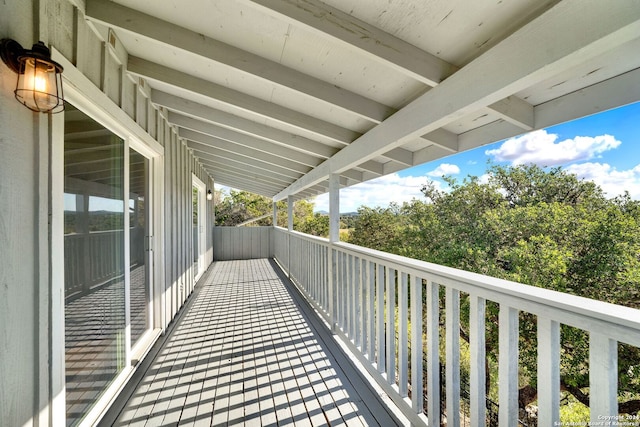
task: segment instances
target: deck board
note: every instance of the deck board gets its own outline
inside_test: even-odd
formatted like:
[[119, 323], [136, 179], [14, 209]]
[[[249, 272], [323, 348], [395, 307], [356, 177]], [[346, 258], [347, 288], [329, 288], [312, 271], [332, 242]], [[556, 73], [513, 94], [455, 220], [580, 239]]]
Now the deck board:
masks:
[[337, 365], [335, 354], [339, 349], [329, 340], [322, 338], [308, 316], [315, 316], [299, 299], [286, 280], [280, 277], [272, 260], [217, 261], [201, 281], [190, 305], [119, 415], [116, 426], [146, 426], [173, 425], [196, 426], [301, 426], [342, 425], [354, 426], [397, 425], [396, 420], [380, 407], [380, 403], [365, 399], [357, 392], [363, 387], [351, 384], [354, 374], [353, 367]]

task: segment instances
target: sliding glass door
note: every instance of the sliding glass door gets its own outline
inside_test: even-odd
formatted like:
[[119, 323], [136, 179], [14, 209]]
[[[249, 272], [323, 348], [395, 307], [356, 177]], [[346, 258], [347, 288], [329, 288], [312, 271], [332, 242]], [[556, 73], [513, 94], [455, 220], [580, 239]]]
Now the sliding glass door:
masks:
[[136, 345], [145, 332], [149, 330], [151, 326], [150, 320], [151, 298], [150, 280], [151, 270], [149, 243], [151, 216], [149, 186], [150, 182], [149, 167], [150, 160], [130, 147], [129, 152], [129, 224], [130, 260], [129, 264], [130, 274], [130, 302], [131, 324], [131, 339], [132, 347]]
[[150, 160], [127, 145], [128, 143], [68, 103], [65, 109], [64, 177], [65, 337], [65, 361], [67, 425], [77, 425], [126, 368], [133, 348], [151, 327], [151, 276], [149, 242], [152, 221]]

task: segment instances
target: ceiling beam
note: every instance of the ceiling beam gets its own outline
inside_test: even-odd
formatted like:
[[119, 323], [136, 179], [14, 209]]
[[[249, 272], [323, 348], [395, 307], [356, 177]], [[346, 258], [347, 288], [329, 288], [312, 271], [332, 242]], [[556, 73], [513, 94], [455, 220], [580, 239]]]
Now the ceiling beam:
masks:
[[214, 170], [229, 170], [239, 172], [244, 172], [246, 176], [255, 177], [253, 178], [261, 177], [261, 179], [266, 179], [270, 182], [274, 183], [278, 182], [284, 185], [291, 182], [291, 179], [287, 179], [283, 176], [269, 170], [254, 168], [247, 168], [247, 165], [227, 160], [227, 159], [212, 159], [199, 156], [194, 153], [200, 163], [207, 166], [217, 168]]
[[[305, 26], [308, 29], [357, 49], [365, 55], [430, 87], [434, 87], [459, 69], [456, 65], [451, 64], [425, 51], [349, 14], [325, 4], [318, 0], [245, 0], [258, 6], [268, 13]], [[502, 101], [488, 107], [504, 119], [531, 131], [532, 116], [527, 115], [526, 112], [532, 113], [532, 106], [522, 100], [513, 99]]]
[[594, 114], [614, 108], [640, 101], [640, 68], [638, 68], [610, 79], [565, 95], [535, 107], [536, 128], [542, 128]]
[[264, 182], [283, 187], [289, 184], [292, 180], [267, 170], [256, 168], [249, 168], [245, 165], [239, 164], [233, 162], [225, 161], [225, 159], [210, 159], [202, 157], [198, 157], [199, 161], [204, 165], [215, 168], [216, 171], [226, 171], [238, 173], [252, 179], [264, 180]]
[[181, 72], [149, 61], [130, 55], [126, 71], [134, 75], [164, 83], [242, 110], [253, 113], [257, 116], [271, 119], [295, 128], [316, 134], [320, 136], [334, 140], [342, 144], [351, 142], [361, 134], [299, 112], [234, 90]]
[[187, 146], [193, 150], [195, 156], [204, 161], [214, 161], [232, 165], [238, 168], [247, 168], [260, 170], [261, 172], [268, 171], [283, 177], [285, 181], [293, 182], [303, 174], [272, 165], [256, 159], [247, 157], [230, 152], [221, 150], [193, 141], [187, 141]]
[[276, 190], [275, 188], [262, 186], [256, 182], [252, 182], [233, 175], [221, 174], [216, 174], [212, 172], [214, 175], [214, 182], [220, 185], [224, 185], [232, 188], [257, 194], [270, 198]]
[[394, 161], [402, 164], [406, 166], [414, 166], [413, 155], [411, 151], [398, 147], [384, 153], [383, 156], [388, 158]]
[[[541, 129], [601, 112], [614, 108], [640, 101], [640, 68], [565, 95], [534, 107], [535, 122], [535, 129]], [[517, 136], [523, 133], [521, 128], [511, 123], [504, 121], [497, 121], [463, 133], [459, 137], [461, 151], [475, 148], [493, 142]]]
[[366, 171], [370, 172], [375, 175], [380, 176], [384, 174], [384, 165], [381, 163], [376, 161], [370, 160], [368, 160], [358, 165], [357, 167]]
[[[228, 173], [227, 172], [219, 173], [212, 171], [214, 177], [214, 181], [220, 184], [230, 186], [235, 188], [252, 192], [263, 195], [270, 198], [277, 192], [278, 187], [273, 186], [253, 180], [248, 179], [240, 174]], [[315, 193], [311, 191], [305, 191], [303, 194], [305, 198], [316, 197]]]
[[335, 40], [357, 48], [366, 55], [429, 86], [435, 86], [455, 71], [456, 67], [400, 39], [346, 13], [316, 0], [295, 1], [291, 0], [250, 0], [256, 5], [260, 6], [262, 10], [278, 17], [284, 17], [290, 22], [302, 24], [308, 29], [318, 34], [331, 37]]
[[458, 139], [458, 135], [444, 129], [440, 128], [441, 129], [436, 129], [420, 137], [424, 140], [428, 141], [434, 145], [436, 145], [452, 154], [459, 153]]
[[193, 142], [206, 146], [250, 158], [254, 158], [268, 164], [274, 165], [286, 169], [303, 174], [307, 173], [311, 168], [308, 166], [295, 162], [267, 153], [261, 152], [220, 139], [197, 132], [185, 129], [179, 129], [179, 136]]
[[299, 135], [287, 132], [225, 112], [157, 90], [151, 90], [151, 101], [155, 104], [180, 113], [250, 135], [323, 158], [329, 158], [338, 151], [338, 149], [304, 137]]
[[487, 107], [502, 119], [515, 125], [526, 131], [533, 130], [535, 126], [534, 117], [534, 106], [527, 102], [515, 96], [509, 96]]
[[[636, 39], [640, 33], [640, 11], [635, 0], [608, 2], [577, 0], [566, 0], [557, 4], [515, 32], [440, 84], [419, 97], [395, 114], [326, 161], [275, 197], [278, 200], [325, 179], [332, 173], [338, 173], [399, 146], [418, 136], [430, 133], [465, 115], [497, 102], [504, 98], [590, 60], [627, 42]], [[478, 79], [482, 75], [482, 84], [470, 84]]]
[[97, 0], [87, 0], [86, 15], [89, 19], [142, 36], [161, 43], [172, 46], [238, 70], [277, 85], [287, 90], [293, 91], [321, 101], [374, 123], [379, 123], [392, 114], [393, 110], [389, 107], [293, 69], [201, 34], [113, 2]]
[[[256, 176], [253, 178], [244, 171], [226, 167], [222, 167], [218, 164], [208, 163], [207, 162], [206, 167], [210, 169], [211, 173], [214, 175], [225, 174], [229, 176], [233, 175], [234, 176], [245, 178], [253, 182], [254, 180], [260, 184], [266, 184], [273, 185], [279, 188], [283, 188], [284, 185], [268, 181], [261, 181], [261, 176]], [[328, 191], [328, 189], [320, 185], [316, 185], [306, 190], [303, 194], [308, 195], [321, 194]]]
[[169, 122], [181, 128], [195, 131], [227, 141], [231, 143], [276, 156], [305, 165], [312, 167], [316, 166], [321, 163], [323, 159], [280, 145], [226, 128], [222, 127], [193, 118], [177, 114], [173, 112], [169, 114]]

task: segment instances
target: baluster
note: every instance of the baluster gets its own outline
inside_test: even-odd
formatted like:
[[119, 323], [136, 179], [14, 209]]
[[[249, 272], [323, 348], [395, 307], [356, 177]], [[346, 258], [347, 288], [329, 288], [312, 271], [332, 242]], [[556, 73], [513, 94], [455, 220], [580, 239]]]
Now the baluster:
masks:
[[518, 316], [518, 310], [507, 306], [501, 303], [499, 315], [499, 403], [500, 407], [499, 416], [499, 425], [502, 427], [510, 427], [518, 424], [518, 337], [519, 333]]
[[367, 311], [367, 302], [368, 292], [367, 288], [368, 278], [368, 271], [367, 267], [368, 263], [367, 259], [362, 259], [360, 265], [360, 301], [359, 306], [360, 310], [359, 331], [361, 347], [361, 353], [364, 355], [367, 351]]
[[486, 423], [486, 377], [485, 330], [486, 304], [485, 299], [476, 296], [470, 295], [470, 391], [470, 407], [471, 425], [476, 426], [484, 426]]
[[440, 373], [439, 350], [439, 285], [429, 280], [427, 294], [427, 392], [428, 404], [427, 404], [429, 424], [435, 426], [440, 425]]
[[591, 331], [589, 345], [590, 416], [592, 425], [601, 422], [603, 416], [614, 416], [618, 415], [617, 397], [618, 367], [618, 342], [604, 335]]
[[398, 289], [398, 330], [398, 339], [399, 393], [401, 397], [406, 397], [408, 394], [408, 312], [408, 277], [407, 273], [401, 272], [399, 278]]
[[376, 303], [377, 307], [376, 309], [377, 355], [377, 364], [378, 372], [385, 373], [386, 363], [385, 326], [384, 311], [385, 303], [384, 286], [385, 268], [382, 264], [377, 264], [376, 285]]
[[347, 313], [346, 309], [347, 303], [347, 256], [344, 252], [340, 252], [340, 302], [339, 300], [340, 308], [340, 327], [345, 334], [347, 330]]
[[410, 290], [411, 312], [410, 316], [411, 322], [411, 374], [412, 396], [412, 407], [415, 413], [422, 414], [423, 410], [423, 344], [422, 333], [423, 327], [422, 278], [413, 276], [411, 282]]
[[460, 426], [460, 323], [460, 300], [459, 291], [448, 286], [446, 290], [445, 305], [446, 341], [446, 399], [447, 425], [456, 426]]
[[395, 358], [396, 360], [395, 353], [395, 270], [387, 267], [386, 311], [387, 316], [386, 329], [386, 366], [387, 380], [389, 384], [394, 384], [395, 380]]
[[537, 319], [538, 357], [537, 371], [538, 381], [538, 425], [552, 425], [560, 419], [559, 411], [560, 399], [560, 330], [559, 323], [539, 315]]
[[355, 260], [353, 255], [349, 255], [348, 262], [349, 266], [348, 267], [349, 271], [348, 280], [348, 332], [349, 338], [351, 342], [355, 342], [355, 320], [354, 322], [356, 305], [355, 298], [355, 270], [354, 263], [355, 265]]
[[375, 359], [375, 339], [374, 335], [375, 325], [375, 306], [374, 308], [375, 300], [375, 264], [370, 260], [367, 264], [367, 305], [367, 351], [370, 363], [374, 363]]
[[360, 314], [362, 307], [360, 303], [361, 297], [361, 259], [354, 255], [353, 264], [353, 289], [352, 287], [353, 295], [352, 301], [353, 319], [353, 341], [356, 347], [361, 347], [361, 337], [360, 333], [361, 329], [360, 318]]
[[336, 311], [337, 307], [335, 298], [337, 286], [337, 279], [338, 275], [336, 254], [331, 245], [326, 250], [328, 284], [327, 289], [327, 305], [329, 313], [330, 323], [332, 332], [336, 332], [337, 315]]

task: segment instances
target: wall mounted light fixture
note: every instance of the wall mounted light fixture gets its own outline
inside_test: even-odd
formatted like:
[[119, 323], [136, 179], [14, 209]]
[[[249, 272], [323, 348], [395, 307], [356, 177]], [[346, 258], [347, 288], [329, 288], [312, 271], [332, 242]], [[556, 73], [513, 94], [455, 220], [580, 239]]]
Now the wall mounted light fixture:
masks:
[[209, 201], [213, 199], [213, 195], [211, 190], [208, 190], [207, 193], [206, 197]]
[[41, 41], [33, 45], [32, 50], [26, 50], [17, 41], [10, 39], [1, 39], [0, 44], [0, 55], [4, 63], [12, 70], [18, 74], [16, 86], [14, 93], [17, 100], [31, 110], [37, 112], [46, 112], [57, 113], [64, 110], [64, 101], [61, 75], [63, 67], [51, 59], [50, 49]]

